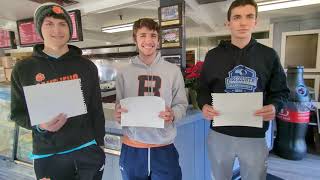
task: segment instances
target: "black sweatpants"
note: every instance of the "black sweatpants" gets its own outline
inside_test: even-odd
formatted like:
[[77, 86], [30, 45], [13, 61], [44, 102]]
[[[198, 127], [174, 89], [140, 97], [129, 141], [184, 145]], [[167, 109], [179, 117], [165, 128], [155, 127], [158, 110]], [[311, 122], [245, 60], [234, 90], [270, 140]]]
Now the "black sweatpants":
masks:
[[51, 180], [101, 180], [103, 173], [105, 161], [105, 154], [99, 146], [96, 145], [92, 145], [69, 153], [63, 154], [59, 154], [44, 158], [34, 160], [34, 168], [37, 179], [38, 180], [43, 178], [47, 178]]

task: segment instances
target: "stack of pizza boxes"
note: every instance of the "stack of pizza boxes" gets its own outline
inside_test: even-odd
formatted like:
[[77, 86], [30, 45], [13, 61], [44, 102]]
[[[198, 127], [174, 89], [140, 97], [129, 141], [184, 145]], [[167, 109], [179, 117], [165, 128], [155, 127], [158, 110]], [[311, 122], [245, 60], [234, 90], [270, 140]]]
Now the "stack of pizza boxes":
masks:
[[0, 66], [0, 82], [6, 81], [10, 81], [11, 79], [11, 75], [12, 69], [14, 65], [16, 62], [16, 60], [9, 56], [2, 56], [4, 57], [0, 57], [0, 64], [3, 66]]
[[[3, 66], [0, 66], [0, 82], [2, 82], [6, 81], [4, 67]], [[0, 64], [1, 65], [1, 62]]]

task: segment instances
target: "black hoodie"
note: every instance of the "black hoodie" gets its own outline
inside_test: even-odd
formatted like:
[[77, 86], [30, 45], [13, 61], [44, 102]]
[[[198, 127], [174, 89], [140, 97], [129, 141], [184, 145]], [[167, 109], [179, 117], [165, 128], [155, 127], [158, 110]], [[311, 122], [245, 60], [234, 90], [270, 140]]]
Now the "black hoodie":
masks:
[[[16, 122], [19, 126], [29, 129], [32, 129], [33, 145], [33, 153], [37, 155], [55, 153], [72, 149], [90, 141], [94, 139], [97, 141], [98, 145], [103, 145], [104, 141], [103, 138], [105, 134], [105, 121], [102, 108], [101, 97], [98, 74], [96, 66], [89, 60], [84, 58], [80, 49], [74, 46], [69, 45], [69, 51], [57, 59], [51, 57], [43, 53], [43, 45], [35, 45], [32, 57], [18, 62], [13, 69], [11, 79], [11, 119]], [[61, 129], [54, 133], [50, 132], [41, 133], [31, 126], [27, 107], [23, 90], [24, 85], [25, 86], [33, 85], [41, 83], [48, 83], [60, 81], [71, 80], [74, 79], [81, 79], [81, 84], [84, 97], [87, 108], [87, 114], [82, 115], [69, 118], [66, 123]]]
[[[200, 88], [198, 98], [199, 107], [202, 109], [203, 105], [207, 104], [211, 105], [211, 93], [234, 93], [257, 92], [263, 92], [263, 105], [274, 104], [277, 113], [287, 99], [289, 94], [289, 90], [286, 84], [286, 77], [283, 69], [280, 63], [277, 53], [272, 49], [257, 42], [252, 38], [248, 45], [241, 49], [234, 45], [229, 41], [222, 41], [219, 46], [209, 51], [206, 56], [200, 78]], [[265, 132], [269, 126], [269, 122], [264, 122], [263, 128], [232, 126], [216, 127], [210, 126], [215, 131], [232, 136], [241, 137], [265, 137]]]

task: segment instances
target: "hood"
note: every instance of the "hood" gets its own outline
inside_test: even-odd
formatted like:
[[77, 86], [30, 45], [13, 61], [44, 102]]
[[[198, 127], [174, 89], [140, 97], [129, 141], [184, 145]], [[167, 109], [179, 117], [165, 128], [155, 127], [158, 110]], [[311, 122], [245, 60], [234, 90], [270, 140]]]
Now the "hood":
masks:
[[241, 50], [248, 50], [252, 48], [257, 42], [255, 39], [251, 38], [250, 42], [243, 48], [241, 49], [238, 47], [232, 44], [230, 40], [226, 41], [222, 40], [219, 44], [218, 47], [226, 49]]
[[149, 66], [143, 63], [144, 62], [140, 59], [139, 55], [136, 56], [131, 60], [132, 64], [143, 67], [147, 68], [151, 68], [160, 63], [163, 61], [161, 55], [160, 51], [159, 53], [158, 51], [157, 54], [153, 63]]
[[[82, 55], [82, 51], [81, 49], [77, 47], [72, 45], [68, 45], [69, 51], [60, 57], [58, 58], [63, 58], [71, 56], [80, 56]], [[38, 44], [33, 47], [33, 56], [37, 57], [48, 58], [48, 55], [43, 52], [44, 46], [44, 44]]]
[[254, 49], [253, 47], [257, 44], [257, 41], [255, 39], [251, 38], [250, 42], [243, 48], [240, 48], [232, 44], [231, 41], [221, 41], [218, 47], [223, 50], [223, 52], [227, 54], [231, 59], [234, 64], [232, 65], [236, 66], [245, 62], [245, 59], [248, 59], [248, 57], [250, 53], [250, 51]]

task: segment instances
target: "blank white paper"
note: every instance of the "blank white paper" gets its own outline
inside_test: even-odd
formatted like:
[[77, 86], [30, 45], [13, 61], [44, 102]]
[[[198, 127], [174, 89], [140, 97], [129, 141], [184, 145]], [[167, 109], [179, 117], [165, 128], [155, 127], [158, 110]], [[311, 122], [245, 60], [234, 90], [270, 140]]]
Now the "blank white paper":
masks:
[[81, 83], [79, 78], [74, 80], [63, 81], [51, 83], [41, 84], [23, 87], [24, 92], [28, 110], [32, 126], [47, 122], [56, 116], [61, 113], [66, 113], [68, 118], [88, 113], [81, 88]]
[[212, 99], [212, 104], [216, 110], [220, 112], [219, 116], [214, 117], [214, 121], [213, 126], [245, 126], [263, 128], [263, 118], [260, 116], [254, 116], [255, 111], [263, 107], [263, 95], [260, 91], [256, 93], [211, 93]]
[[158, 114], [162, 111], [165, 111], [165, 102], [162, 98], [155, 96], [139, 96], [137, 97], [131, 97], [120, 100], [120, 103], [121, 107], [126, 109], [129, 111], [126, 113], [122, 113], [121, 116], [121, 126], [126, 126], [145, 127], [160, 128], [164, 128], [164, 119], [160, 118]]

